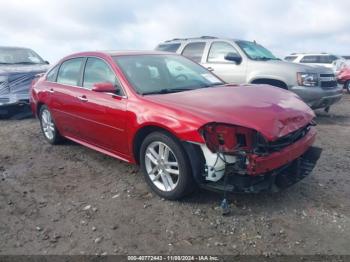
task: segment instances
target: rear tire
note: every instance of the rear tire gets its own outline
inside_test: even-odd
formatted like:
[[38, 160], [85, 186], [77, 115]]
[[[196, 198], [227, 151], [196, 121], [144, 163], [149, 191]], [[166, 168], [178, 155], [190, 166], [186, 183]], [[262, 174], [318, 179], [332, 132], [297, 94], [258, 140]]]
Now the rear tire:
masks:
[[175, 200], [182, 198], [192, 192], [197, 187], [193, 178], [191, 166], [186, 153], [181, 144], [177, 139], [163, 132], [153, 132], [146, 137], [142, 143], [140, 151], [140, 165], [146, 181], [153, 191], [160, 196], [166, 199]]
[[40, 109], [39, 116], [40, 121], [41, 129], [46, 140], [51, 144], [58, 144], [62, 141], [62, 137], [57, 129], [53, 119], [50, 111], [46, 105], [42, 105]]

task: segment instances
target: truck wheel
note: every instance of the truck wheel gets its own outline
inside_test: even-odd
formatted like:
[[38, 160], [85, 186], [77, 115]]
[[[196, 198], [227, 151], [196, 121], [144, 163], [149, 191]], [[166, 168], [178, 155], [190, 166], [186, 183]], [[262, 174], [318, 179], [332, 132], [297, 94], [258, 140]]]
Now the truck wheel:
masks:
[[166, 199], [173, 200], [179, 199], [190, 193], [196, 188], [192, 174], [192, 170], [186, 153], [178, 140], [167, 134], [162, 132], [153, 132], [146, 137], [141, 145], [140, 156], [140, 164], [146, 181], [153, 191], [157, 193], [160, 196]]

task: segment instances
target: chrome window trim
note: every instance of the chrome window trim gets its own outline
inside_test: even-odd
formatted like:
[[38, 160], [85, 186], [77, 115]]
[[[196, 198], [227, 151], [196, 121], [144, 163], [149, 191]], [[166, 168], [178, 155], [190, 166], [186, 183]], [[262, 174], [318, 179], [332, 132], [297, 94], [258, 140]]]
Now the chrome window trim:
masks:
[[[55, 82], [49, 81], [46, 78], [45, 80], [46, 82], [59, 84], [71, 87], [79, 88], [92, 91], [91, 89], [87, 88], [85, 88], [82, 86], [71, 85], [60, 83], [57, 82], [58, 74], [61, 67], [63, 63], [72, 59], [79, 58], [85, 58], [85, 61], [83, 61], [83, 71], [82, 73], [84, 74], [86, 63], [88, 58], [95, 58], [103, 60], [109, 67], [114, 74], [115, 74], [116, 78], [120, 84], [120, 88], [121, 87], [124, 94], [124, 95], [113, 94], [113, 96], [115, 96], [127, 99], [128, 97], [126, 94], [125, 89], [123, 85], [108, 62], [103, 58], [95, 56], [76, 56], [60, 62], [58, 65], [58, 71], [56, 76], [56, 80]], [[110, 93], [105, 93], [108, 94], [112, 94]], [[83, 77], [83, 75], [80, 76]]]

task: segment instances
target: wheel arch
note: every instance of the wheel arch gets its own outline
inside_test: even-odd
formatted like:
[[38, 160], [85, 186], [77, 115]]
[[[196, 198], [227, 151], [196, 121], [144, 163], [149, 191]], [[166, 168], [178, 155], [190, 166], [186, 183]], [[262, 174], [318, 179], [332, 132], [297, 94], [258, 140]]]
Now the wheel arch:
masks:
[[133, 157], [136, 163], [140, 165], [140, 161], [139, 157], [141, 145], [144, 139], [150, 134], [154, 132], [161, 132], [165, 133], [178, 140], [181, 141], [176, 134], [175, 134], [169, 129], [165, 127], [153, 124], [149, 124], [142, 127], [136, 132], [132, 140], [132, 151]]
[[46, 104], [42, 102], [40, 102], [38, 100], [36, 107], [36, 116], [39, 117], [41, 107]]
[[258, 77], [253, 79], [249, 82], [252, 84], [267, 84], [281, 88], [288, 90], [288, 85], [283, 80], [269, 77]]

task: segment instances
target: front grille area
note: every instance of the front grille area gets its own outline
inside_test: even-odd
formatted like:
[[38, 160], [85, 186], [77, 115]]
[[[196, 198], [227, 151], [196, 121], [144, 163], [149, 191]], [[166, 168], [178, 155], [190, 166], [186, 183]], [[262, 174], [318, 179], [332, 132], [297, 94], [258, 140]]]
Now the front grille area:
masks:
[[334, 74], [320, 74], [320, 86], [325, 89], [330, 89], [335, 88], [337, 87], [337, 83], [336, 78]]
[[288, 146], [294, 143], [304, 137], [309, 131], [312, 125], [313, 124], [309, 124], [291, 133], [272, 142], [268, 142], [260, 135], [259, 134], [256, 140], [256, 142], [255, 153], [260, 154], [267, 154], [279, 151]]
[[321, 83], [321, 87], [326, 88], [333, 88], [337, 87], [337, 82], [335, 81], [322, 81]]
[[320, 74], [320, 77], [335, 77], [335, 75], [333, 74]]

